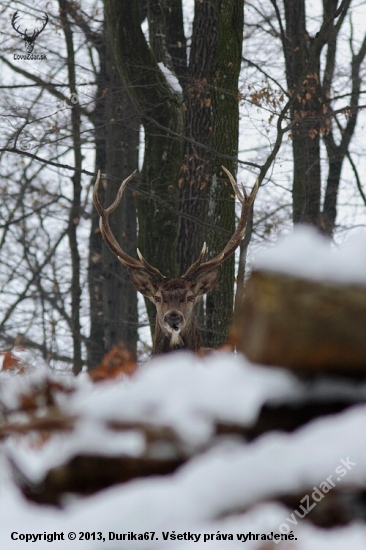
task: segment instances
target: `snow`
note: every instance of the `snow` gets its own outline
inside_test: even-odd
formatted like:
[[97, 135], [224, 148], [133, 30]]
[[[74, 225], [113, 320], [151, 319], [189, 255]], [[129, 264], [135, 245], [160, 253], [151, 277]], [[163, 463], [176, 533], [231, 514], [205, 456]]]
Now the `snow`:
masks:
[[[8, 439], [3, 446], [7, 455], [33, 483], [41, 481], [50, 469], [67, 462], [79, 454], [102, 454], [108, 456], [142, 456], [146, 450], [145, 437], [141, 431], [130, 429], [118, 432], [109, 428], [108, 423], [143, 425], [169, 428], [177, 435], [182, 453], [190, 455], [215, 440], [216, 424], [249, 427], [255, 423], [264, 404], [275, 406], [284, 403], [294, 406], [306, 401], [324, 402], [334, 399], [348, 404], [360, 400], [366, 400], [366, 383], [346, 382], [342, 379], [321, 378], [313, 382], [301, 381], [291, 373], [282, 369], [265, 367], [253, 364], [240, 355], [231, 353], [221, 353], [206, 359], [201, 359], [188, 352], [182, 352], [156, 359], [143, 367], [134, 378], [120, 381], [114, 380], [95, 386], [87, 382], [76, 385], [74, 393], [57, 397], [60, 410], [79, 419], [73, 432], [57, 434], [40, 446], [30, 450], [27, 439]], [[19, 405], [14, 386], [18, 384], [23, 394], [27, 383], [32, 387], [44, 379], [44, 371], [30, 373], [26, 376], [13, 378], [3, 385], [1, 395], [6, 395], [17, 411]], [[169, 457], [175, 454], [171, 444], [159, 442], [152, 450], [156, 455]]]
[[[6, 411], [17, 410], [21, 404], [21, 397], [33, 390], [42, 388], [48, 381], [61, 382], [69, 388], [76, 388], [81, 382], [81, 378], [76, 379], [69, 376], [65, 377], [61, 377], [49, 369], [46, 365], [41, 363], [35, 368], [31, 368], [21, 375], [15, 374], [10, 371], [0, 371], [0, 400], [1, 408]], [[17, 352], [16, 356], [20, 355]]]
[[342, 284], [366, 285], [366, 232], [361, 232], [352, 236], [338, 249], [332, 248], [329, 240], [317, 232], [314, 228], [307, 226], [296, 226], [292, 234], [284, 237], [274, 246], [259, 251], [254, 261], [254, 269], [288, 275], [318, 281], [325, 281]]
[[[221, 516], [233, 509], [242, 509], [260, 500], [274, 496], [307, 491], [332, 475], [335, 483], [366, 487], [366, 449], [364, 431], [366, 416], [366, 406], [359, 406], [339, 415], [315, 421], [294, 434], [271, 433], [263, 436], [250, 445], [225, 446], [211, 451], [194, 459], [180, 470], [176, 477], [181, 487], [179, 493], [187, 499], [186, 505], [182, 505], [179, 511], [179, 518], [186, 514], [190, 518], [199, 517], [206, 520]], [[346, 461], [350, 459], [349, 468], [337, 478], [335, 473], [342, 459]]]
[[169, 85], [173, 91], [181, 97], [183, 96], [183, 92], [179, 82], [177, 78], [170, 70], [170, 69], [165, 66], [163, 62], [159, 62], [158, 65], [161, 71], [164, 75]]
[[[182, 352], [155, 359], [142, 367], [134, 377], [118, 379], [93, 385], [84, 376], [73, 383], [64, 376], [35, 371], [1, 380], [1, 399], [7, 399], [5, 415], [19, 414], [20, 396], [50, 378], [74, 387], [73, 393], [66, 393], [56, 400], [59, 413], [76, 416], [75, 430], [56, 433], [37, 446], [33, 435], [11, 436], [4, 440], [0, 449], [0, 547], [18, 550], [28, 542], [10, 539], [11, 533], [65, 533], [65, 540], [54, 540], [51, 547], [57, 550], [71, 546], [78, 549], [123, 548], [165, 550], [180, 548], [214, 547], [220, 549], [243, 547], [237, 535], [278, 533], [293, 531], [295, 540], [278, 542], [278, 549], [304, 550], [365, 549], [366, 525], [360, 522], [325, 531], [301, 518], [301, 495], [311, 497], [316, 487], [328, 499], [324, 484], [328, 479], [328, 491], [364, 491], [366, 487], [366, 404], [351, 406], [340, 413], [315, 419], [292, 433], [269, 431], [249, 443], [236, 436], [215, 436], [216, 423], [249, 427], [255, 423], [264, 404], [291, 404], [295, 406], [307, 401], [324, 402], [335, 398], [351, 404], [354, 399], [366, 400], [366, 383], [325, 377], [314, 380], [301, 380], [285, 369], [256, 365], [233, 353], [218, 353], [204, 359]], [[52, 469], [67, 463], [77, 455], [124, 456], [135, 457], [146, 456], [148, 444], [139, 425], [167, 427], [174, 431], [187, 451], [185, 464], [169, 475], [137, 478], [84, 498], [64, 496], [62, 509], [27, 502], [21, 494], [12, 476], [11, 463], [33, 483], [40, 483]], [[110, 533], [143, 533], [154, 531], [158, 540], [108, 540]], [[102, 533], [106, 540], [67, 540], [68, 532]], [[286, 495], [300, 495], [298, 507], [292, 511], [277, 501]], [[199, 541], [170, 540], [170, 534], [196, 533]], [[264, 541], [247, 539], [246, 548], [264, 549]], [[110, 429], [110, 422], [136, 426], [122, 431]], [[36, 540], [35, 548], [49, 548], [48, 540]], [[225, 533], [233, 534], [233, 541], [215, 539]], [[40, 410], [31, 414], [38, 416], [46, 405], [40, 404]], [[163, 540], [162, 531], [171, 533]]]
[[30, 453], [29, 442], [25, 439], [19, 441], [9, 440], [4, 443], [4, 453], [13, 461], [26, 477], [36, 483], [41, 482], [49, 469], [56, 468], [76, 456], [81, 455], [120, 456], [141, 456], [146, 448], [145, 439], [141, 433], [135, 430], [129, 430], [121, 433], [108, 430], [102, 424], [90, 419], [84, 419], [76, 424], [75, 430], [68, 434], [56, 434], [42, 446], [35, 446]]
[[157, 359], [142, 369], [136, 378], [120, 385], [110, 382], [97, 392], [86, 393], [82, 398], [76, 394], [70, 399], [69, 412], [86, 416], [105, 421], [137, 421], [157, 425], [169, 426], [189, 445], [204, 445], [212, 434], [215, 421], [250, 425], [256, 418], [262, 405], [274, 395], [283, 397], [296, 390], [299, 381], [287, 371], [276, 371], [263, 367], [254, 367], [241, 356], [229, 353], [221, 354], [206, 361], [198, 358], [187, 352], [181, 352], [176, 354]]
[[[10, 532], [15, 531], [24, 533], [101, 531], [106, 536], [111, 532], [138, 532], [154, 531], [160, 535], [158, 541], [124, 541], [123, 548], [176, 548], [177, 542], [162, 542], [161, 531], [208, 533], [226, 532], [233, 533], [279, 532], [279, 526], [285, 524], [292, 512], [279, 505], [263, 503], [276, 496], [291, 493], [310, 494], [313, 488], [332, 475], [338, 487], [346, 485], [364, 488], [366, 484], [366, 449], [364, 431], [366, 419], [366, 406], [359, 406], [338, 415], [315, 421], [294, 434], [269, 433], [250, 445], [228, 444], [210, 450], [193, 459], [175, 474], [161, 478], [141, 479], [106, 490], [89, 498], [71, 503], [63, 510], [55, 510], [26, 503], [9, 482], [3, 483], [0, 493], [0, 517], [6, 517], [6, 523], [0, 531], [0, 543], [3, 548], [20, 548], [23, 542], [8, 544]], [[279, 548], [323, 549], [345, 548], [346, 541], [353, 540], [352, 548], [364, 548], [366, 526], [353, 524], [330, 535], [307, 524], [294, 515], [290, 528], [300, 542], [298, 546], [279, 544]], [[101, 548], [104, 544], [97, 541], [77, 542], [77, 548]], [[337, 481], [335, 472], [342, 460], [349, 464], [345, 474]], [[222, 519], [230, 511], [244, 510], [249, 506], [247, 513]], [[54, 540], [53, 548], [64, 548], [67, 543]], [[250, 548], [261, 548], [257, 541], [246, 541]], [[43, 548], [47, 541], [37, 541], [37, 548]], [[109, 548], [118, 548], [115, 541]], [[224, 543], [213, 543], [221, 548]], [[192, 547], [186, 543], [182, 548]]]

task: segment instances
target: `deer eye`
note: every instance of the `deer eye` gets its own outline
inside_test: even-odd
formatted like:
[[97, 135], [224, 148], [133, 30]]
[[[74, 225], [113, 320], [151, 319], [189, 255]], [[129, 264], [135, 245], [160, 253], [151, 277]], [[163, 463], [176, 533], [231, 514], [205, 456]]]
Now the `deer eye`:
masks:
[[157, 303], [161, 302], [161, 298], [157, 296], [154, 296], [154, 301]]
[[192, 302], [196, 301], [195, 300], [195, 296], [193, 295], [194, 296], [189, 296], [187, 299], [187, 301]]

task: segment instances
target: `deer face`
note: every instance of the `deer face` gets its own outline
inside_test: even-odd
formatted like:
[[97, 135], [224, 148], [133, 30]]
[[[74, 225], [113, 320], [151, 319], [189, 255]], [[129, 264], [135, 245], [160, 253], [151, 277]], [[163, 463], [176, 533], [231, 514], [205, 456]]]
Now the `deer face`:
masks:
[[157, 310], [157, 320], [164, 331], [173, 335], [178, 334], [184, 329], [189, 322], [193, 313], [194, 304], [198, 301], [199, 297], [194, 294], [189, 287], [184, 279], [171, 279], [167, 281], [162, 281], [161, 285], [150, 299], [154, 302]]
[[221, 266], [216, 266], [216, 268], [203, 274], [195, 280], [190, 280], [184, 277], [177, 278], [173, 279], [164, 277], [159, 281], [152, 281], [151, 278], [144, 273], [131, 269], [129, 270], [131, 278], [137, 290], [152, 301], [155, 304], [157, 312], [157, 321], [164, 332], [170, 334], [173, 346], [179, 343], [178, 335], [188, 329], [194, 319], [194, 306], [200, 299], [203, 295], [213, 288], [219, 276]]

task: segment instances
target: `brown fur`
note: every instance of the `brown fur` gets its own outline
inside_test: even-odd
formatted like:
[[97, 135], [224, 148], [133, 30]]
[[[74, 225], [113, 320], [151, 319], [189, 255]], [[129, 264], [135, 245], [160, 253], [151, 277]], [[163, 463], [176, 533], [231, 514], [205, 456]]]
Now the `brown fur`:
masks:
[[153, 354], [162, 354], [177, 349], [186, 349], [194, 351], [200, 350], [200, 336], [195, 316], [194, 309], [195, 304], [201, 299], [202, 295], [209, 291], [216, 284], [220, 271], [220, 265], [214, 269], [204, 274], [194, 282], [183, 277], [173, 279], [164, 277], [161, 281], [153, 282], [145, 273], [130, 270], [131, 277], [138, 291], [147, 297], [155, 304], [157, 312], [153, 348]]

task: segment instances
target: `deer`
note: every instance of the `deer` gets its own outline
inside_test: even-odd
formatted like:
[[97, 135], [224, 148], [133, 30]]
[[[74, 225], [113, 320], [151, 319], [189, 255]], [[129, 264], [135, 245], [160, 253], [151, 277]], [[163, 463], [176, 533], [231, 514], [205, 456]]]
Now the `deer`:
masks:
[[133, 283], [137, 291], [154, 303], [156, 308], [156, 319], [152, 355], [158, 355], [181, 349], [196, 352], [200, 350], [201, 341], [194, 310], [195, 304], [208, 292], [214, 287], [219, 277], [222, 263], [233, 254], [238, 247], [243, 237], [247, 223], [248, 216], [258, 191], [259, 185], [258, 178], [249, 196], [243, 185], [241, 192], [232, 174], [223, 166], [222, 167], [229, 179], [235, 194], [241, 204], [241, 215], [235, 231], [222, 251], [212, 259], [203, 262], [207, 248], [205, 242], [197, 259], [181, 277], [175, 278], [166, 277], [159, 270], [148, 263], [137, 248], [138, 259], [133, 258], [123, 251], [113, 234], [109, 222], [109, 217], [116, 209], [121, 202], [126, 187], [137, 171], [135, 171], [123, 181], [114, 201], [108, 208], [104, 209], [101, 204], [98, 196], [98, 192], [101, 175], [99, 169], [93, 191], [93, 201], [100, 217], [100, 231], [105, 243], [122, 264], [126, 266]]
[[26, 53], [31, 54], [34, 47], [35, 41], [47, 25], [49, 19], [47, 14], [44, 12], [42, 27], [39, 29], [34, 29], [32, 35], [27, 35], [27, 29], [23, 32], [19, 30], [20, 26], [16, 27], [15, 24], [18, 17], [18, 10], [13, 14], [12, 21], [12, 26], [17, 33], [22, 37], [25, 42], [26, 48]]

